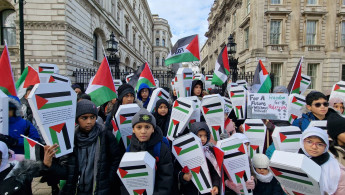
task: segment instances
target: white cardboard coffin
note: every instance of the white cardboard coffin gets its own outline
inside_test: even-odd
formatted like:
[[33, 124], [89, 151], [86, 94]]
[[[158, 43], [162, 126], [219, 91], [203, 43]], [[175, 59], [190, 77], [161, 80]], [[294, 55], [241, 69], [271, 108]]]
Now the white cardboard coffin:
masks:
[[215, 86], [214, 84], [212, 84], [213, 75], [205, 75], [205, 88], [209, 93], [210, 91], [211, 90], [215, 88]]
[[116, 114], [115, 113], [115, 117], [118, 129], [120, 130], [121, 135], [125, 148], [130, 144], [130, 141], [133, 133], [132, 122], [131, 124], [133, 116], [140, 110], [140, 107], [136, 104], [127, 104], [125, 105], [120, 105]]
[[224, 100], [219, 94], [214, 94], [216, 95], [208, 95], [204, 96], [201, 103], [202, 111], [203, 115], [210, 130], [214, 140], [216, 141], [220, 140], [220, 135], [222, 132], [223, 134], [225, 121], [224, 112], [225, 101]]
[[289, 121], [291, 125], [295, 119], [296, 120], [297, 118], [301, 118], [302, 114], [302, 109], [306, 104], [305, 100], [305, 96], [296, 94], [291, 94], [290, 96], [289, 94], [288, 107], [288, 121]]
[[147, 109], [151, 114], [155, 109], [156, 104], [159, 99], [164, 99], [168, 101], [169, 103], [170, 95], [167, 91], [162, 88], [156, 88], [152, 93], [150, 100], [148, 104]]
[[227, 92], [229, 93], [231, 89], [231, 87], [235, 87], [239, 85], [237, 83], [233, 83], [231, 79], [230, 79], [227, 84]]
[[173, 80], [172, 78], [171, 84], [170, 82], [172, 90], [175, 90], [175, 80], [176, 76]]
[[245, 144], [243, 144], [242, 140], [239, 139], [235, 137], [231, 137], [226, 139], [218, 141], [217, 143], [217, 147], [223, 150], [225, 154], [224, 157], [224, 164], [225, 172], [229, 178], [231, 178], [234, 183], [241, 183], [243, 187], [243, 191], [241, 191], [245, 194], [252, 194], [251, 190], [247, 190], [245, 183], [251, 176], [250, 168], [249, 164], [249, 160], [247, 152], [247, 148]]
[[155, 86], [158, 87], [159, 87], [159, 80], [155, 78], [154, 80], [155, 82]]
[[71, 86], [71, 83], [70, 78], [59, 74], [53, 73], [55, 74], [52, 74], [50, 78], [49, 83], [63, 83], [68, 85]]
[[250, 141], [249, 152], [251, 158], [257, 153], [263, 153], [264, 143], [265, 145], [266, 131], [267, 130], [266, 126], [261, 119], [246, 119], [244, 123], [244, 133]]
[[8, 96], [0, 90], [0, 134], [8, 135], [8, 129], [9, 123], [8, 119], [9, 119], [8, 111], [9, 109]]
[[133, 73], [132, 73], [126, 76], [126, 82], [128, 83], [133, 75], [135, 74]]
[[55, 73], [56, 74], [60, 73], [59, 72], [59, 69], [57, 65], [55, 64], [50, 64], [40, 63], [38, 67], [38, 71], [41, 84], [42, 83], [48, 83], [50, 79], [50, 76]]
[[201, 103], [197, 96], [190, 96], [192, 97], [187, 97], [194, 102], [194, 110], [192, 115], [190, 119], [190, 121], [188, 125], [189, 125], [189, 129], [191, 128], [191, 124], [193, 124], [195, 122], [200, 122], [201, 110]]
[[209, 171], [203, 148], [202, 149], [201, 141], [199, 137], [192, 133], [185, 134], [186, 135], [179, 137], [173, 141], [172, 146], [173, 144], [172, 152], [182, 167], [187, 166], [191, 172], [193, 176], [191, 177], [193, 182], [196, 187], [202, 194], [210, 192], [212, 188], [211, 178], [209, 174]]
[[244, 86], [247, 90], [248, 82], [247, 84], [246, 80], [238, 80], [235, 82], [239, 85], [237, 86]]
[[300, 94], [304, 94], [304, 93], [308, 88], [311, 83], [311, 77], [307, 75], [303, 74], [301, 74], [302, 79], [300, 85]]
[[194, 75], [193, 80], [201, 80], [203, 82], [204, 86], [205, 89], [205, 76], [203, 74], [199, 73], [198, 73]]
[[231, 87], [230, 91], [229, 92], [229, 96], [233, 106], [237, 119], [245, 119], [246, 117], [246, 104], [247, 90], [242, 86], [239, 86], [235, 87]]
[[[179, 68], [176, 74], [175, 81], [176, 82], [174, 86], [177, 91], [177, 97], [187, 97], [191, 96], [191, 90], [193, 78], [193, 71], [189, 68]], [[176, 79], [177, 77], [177, 81]]]
[[290, 152], [296, 152], [299, 150], [300, 146], [299, 142], [300, 142], [301, 137], [302, 133], [299, 127], [293, 126], [280, 126], [282, 127], [276, 126], [273, 132], [272, 137], [275, 148], [278, 150]]
[[119, 79], [114, 79], [113, 81], [114, 83], [116, 92], [117, 92], [119, 87], [123, 84], [121, 80]]
[[225, 105], [225, 107], [228, 107], [230, 112], [229, 113], [231, 112], [233, 108], [231, 100], [229, 98], [223, 97]]
[[327, 120], [321, 120], [319, 121], [311, 121], [309, 124], [308, 128], [311, 127], [317, 127], [319, 128], [327, 131]]
[[146, 152], [126, 152], [122, 158], [117, 173], [119, 177], [129, 193], [132, 195], [136, 195], [153, 194], [154, 190], [155, 178], [155, 159], [149, 153], [145, 151]]
[[294, 194], [317, 195], [321, 195], [319, 184], [320, 179], [321, 175], [321, 167], [314, 162], [306, 156], [302, 154], [279, 151], [275, 150], [270, 161], [270, 168], [275, 177], [283, 187], [287, 190], [289, 194]]
[[72, 152], [74, 145], [75, 121], [76, 108], [77, 100], [76, 94], [70, 86], [63, 83], [41, 83], [35, 85], [28, 98], [28, 101], [32, 110], [33, 114], [43, 138], [47, 145], [52, 145], [56, 143], [59, 145], [58, 151], [56, 154], [56, 158]]
[[167, 137], [172, 141], [181, 133], [184, 131], [185, 127], [189, 124], [190, 120], [191, 117], [194, 111], [194, 101], [190, 100], [191, 99], [181, 97], [174, 101], [171, 116], [169, 123], [168, 133]]
[[337, 97], [343, 100], [345, 100], [345, 81], [340, 81], [338, 82], [334, 85], [333, 86], [332, 91], [330, 95], [330, 99]]

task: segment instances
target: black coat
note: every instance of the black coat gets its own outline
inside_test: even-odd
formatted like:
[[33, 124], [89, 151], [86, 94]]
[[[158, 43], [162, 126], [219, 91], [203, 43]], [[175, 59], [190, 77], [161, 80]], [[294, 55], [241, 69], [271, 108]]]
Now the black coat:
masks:
[[276, 178], [274, 176], [270, 183], [264, 183], [258, 180], [255, 186], [253, 193], [255, 195], [283, 195], [285, 194], [280, 184]]

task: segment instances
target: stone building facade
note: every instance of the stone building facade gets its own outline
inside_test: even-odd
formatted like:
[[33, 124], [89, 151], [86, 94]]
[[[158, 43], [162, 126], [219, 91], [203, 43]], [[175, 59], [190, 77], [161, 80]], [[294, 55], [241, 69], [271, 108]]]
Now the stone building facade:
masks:
[[340, 80], [345, 80], [345, 0], [339, 0], [233, 0], [229, 1], [225, 0], [219, 0], [214, 2], [208, 17], [209, 27], [205, 35], [209, 37], [201, 51], [201, 65], [206, 71], [214, 69], [215, 61], [220, 51], [227, 43], [227, 39], [230, 34], [233, 34], [237, 45], [237, 52], [234, 57], [239, 58], [239, 68], [240, 72], [254, 71], [260, 58], [270, 73], [274, 73], [274, 86], [281, 85], [287, 86], [289, 82], [297, 64], [301, 57], [304, 57], [303, 68], [302, 73], [311, 76], [312, 83], [310, 88], [328, 93], [332, 85]]
[[[162, 46], [156, 46], [154, 38], [155, 37], [154, 28], [163, 28], [168, 35], [165, 37], [166, 45], [165, 50], [158, 50], [159, 56], [164, 57], [171, 46], [171, 34], [169, 25], [166, 20], [153, 16], [146, 0], [52, 0], [48, 1], [44, 0], [34, 0], [25, 2], [24, 9], [24, 16], [25, 62], [37, 67], [39, 63], [48, 63], [57, 64], [60, 69], [60, 74], [69, 76], [74, 82], [72, 74], [76, 68], [92, 68], [97, 69], [103, 58], [104, 53], [102, 47], [106, 48], [106, 42], [109, 38], [111, 32], [114, 32], [116, 39], [119, 43], [119, 50], [117, 54], [120, 60], [119, 66], [121, 71], [126, 71], [135, 70], [146, 61], [154, 68], [154, 51]], [[17, 79], [20, 74], [19, 55], [19, 19], [18, 2], [15, 4], [13, 0], [0, 0], [1, 26], [1, 48], [4, 44], [4, 40], [7, 40], [14, 74]], [[165, 20], [164, 24], [161, 24], [160, 20]]]
[[154, 49], [153, 54], [154, 57], [153, 68], [157, 70], [166, 70], [166, 67], [164, 62], [170, 51], [172, 47], [171, 39], [172, 35], [168, 21], [162, 18], [161, 17], [160, 19], [158, 15], [153, 15], [154, 24], [154, 28], [153, 30], [154, 36], [153, 41], [154, 41], [153, 45]]

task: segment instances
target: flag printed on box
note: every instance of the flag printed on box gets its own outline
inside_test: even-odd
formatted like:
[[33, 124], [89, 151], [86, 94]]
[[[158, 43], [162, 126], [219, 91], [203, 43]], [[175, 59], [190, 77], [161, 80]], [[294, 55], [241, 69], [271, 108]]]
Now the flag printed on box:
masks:
[[165, 61], [165, 65], [167, 66], [171, 64], [176, 63], [187, 62], [200, 61], [200, 57], [199, 44], [198, 35], [190, 35], [192, 36], [185, 37], [178, 40], [173, 47], [170, 52]]
[[29, 138], [24, 137], [24, 155], [25, 159], [37, 161], [42, 160], [40, 157], [40, 152], [41, 148], [40, 148], [41, 146], [34, 141]]
[[203, 83], [205, 88], [205, 76], [203, 74], [199, 73], [198, 73], [193, 76], [193, 80], [201, 80]]
[[174, 101], [170, 119], [169, 123], [168, 132], [167, 136], [169, 140], [173, 141], [174, 139], [178, 137], [179, 134], [182, 133], [185, 128], [189, 123], [192, 115], [194, 111], [194, 101], [193, 101], [188, 98], [184, 98], [182, 97]]
[[212, 84], [214, 84], [220, 86], [226, 82], [230, 73], [230, 69], [229, 65], [227, 49], [226, 44], [223, 49], [221, 51], [216, 61], [215, 65], [215, 69], [213, 75]]
[[51, 75], [55, 73], [57, 74], [59, 73], [59, 69], [57, 65], [56, 64], [52, 64], [40, 63], [38, 67], [38, 71], [41, 84], [42, 83], [49, 83], [50, 77]]
[[113, 128], [112, 132], [115, 137], [115, 138], [118, 144], [119, 142], [120, 144], [121, 135], [120, 131], [117, 125], [115, 120], [117, 119], [113, 118], [111, 121], [112, 128]]
[[275, 151], [272, 156], [269, 166], [274, 176], [285, 189], [289, 194], [298, 195], [306, 194], [311, 195], [321, 195], [320, 187], [321, 171], [321, 167], [305, 155], [303, 154], [294, 153], [281, 151]]
[[226, 139], [218, 141], [216, 146], [224, 151], [224, 165], [225, 173], [227, 174], [228, 178], [231, 178], [234, 183], [238, 183], [242, 184], [243, 188], [242, 193], [247, 194], [251, 194], [251, 190], [247, 190], [245, 183], [251, 176], [250, 173], [249, 158], [248, 160], [247, 148], [239, 138], [233, 137], [231, 137]]
[[0, 62], [0, 90], [3, 92], [7, 95], [17, 96], [17, 94], [14, 81], [11, 64], [9, 54], [7, 45], [5, 43], [5, 46], [1, 55]]
[[317, 121], [311, 121], [309, 124], [308, 128], [311, 127], [317, 127], [326, 131], [327, 131], [327, 120], [319, 120]]
[[170, 83], [172, 90], [175, 90], [175, 79], [176, 78], [172, 79], [171, 83]]
[[229, 98], [223, 97], [225, 105], [225, 107], [228, 107], [230, 112], [229, 113], [231, 112], [233, 108], [231, 100]]
[[152, 74], [151, 70], [147, 62], [143, 65], [142, 72], [140, 74], [139, 78], [136, 84], [135, 90], [138, 91], [141, 84], [145, 83], [146, 84], [151, 88], [156, 86], [153, 75]]
[[155, 111], [155, 107], [158, 100], [161, 99], [166, 99], [164, 100], [169, 101], [170, 97], [170, 95], [167, 91], [162, 88], [156, 88], [152, 93], [150, 100], [147, 107], [147, 110], [151, 113]]
[[[229, 95], [230, 93], [230, 91], [232, 87], [235, 87], [239, 85], [237, 83], [233, 83], [230, 79], [227, 84], [227, 88], [226, 88]], [[245, 88], [247, 89], [246, 86]]]
[[32, 110], [33, 114], [43, 138], [47, 145], [52, 145], [56, 143], [59, 145], [58, 150], [55, 157], [59, 157], [72, 152], [74, 145], [75, 120], [76, 106], [77, 101], [76, 94], [69, 85], [62, 83], [41, 83], [35, 85], [33, 89], [28, 98], [29, 103]]
[[189, 133], [180, 137], [179, 137], [173, 141], [172, 146], [172, 152], [182, 167], [188, 167], [192, 174], [192, 180], [194, 184], [199, 191], [199, 192], [203, 194], [209, 192], [212, 188], [211, 178], [209, 174], [209, 171], [203, 148], [202, 149], [201, 141], [199, 137], [192, 133]]
[[300, 94], [304, 94], [304, 93], [308, 88], [311, 83], [311, 77], [307, 75], [303, 74], [301, 74], [301, 78], [302, 78], [300, 86], [300, 92], [301, 90]]
[[225, 119], [224, 116], [224, 108], [225, 104], [224, 99], [218, 94], [214, 94], [216, 95], [207, 95], [203, 97], [201, 104], [201, 110], [204, 117], [208, 126], [211, 131], [211, 134], [214, 140], [216, 141], [220, 140], [220, 135], [224, 130]]
[[153, 194], [154, 190], [155, 178], [155, 170], [156, 162], [155, 158], [151, 156], [148, 152], [126, 152], [122, 158], [117, 173], [122, 182], [127, 190], [131, 195], [144, 195]]
[[119, 79], [114, 79], [113, 82], [114, 82], [116, 93], [118, 89], [122, 84], [123, 84], [121, 80]]
[[302, 75], [302, 70], [303, 56], [299, 61], [292, 77], [289, 83], [287, 88], [290, 95], [291, 94], [300, 94], [301, 90], [300, 88], [302, 79], [301, 73]]
[[302, 116], [302, 108], [306, 105], [305, 96], [297, 94], [290, 94], [289, 97], [288, 107], [288, 111], [289, 121], [291, 125], [295, 119], [303, 117]]
[[[247, 90], [248, 82], [247, 84], [246, 80], [237, 80], [236, 82], [237, 86], [244, 86]], [[231, 82], [231, 81], [230, 80], [230, 82]]]
[[197, 96], [192, 96], [187, 98], [191, 100], [194, 102], [194, 110], [189, 122], [188, 127], [190, 129], [192, 124], [195, 122], [200, 122], [201, 110], [200, 111], [201, 106], [201, 103]]
[[290, 152], [297, 152], [300, 148], [299, 144], [301, 137], [302, 133], [299, 127], [293, 126], [276, 126], [273, 132], [272, 137], [275, 148], [278, 150]]
[[270, 89], [271, 89], [272, 85], [269, 73], [268, 72], [263, 64], [261, 60], [259, 60], [257, 67], [255, 71], [253, 80], [252, 91], [254, 93], [269, 93]]
[[130, 144], [130, 142], [133, 132], [132, 124], [131, 124], [133, 116], [140, 110], [140, 107], [136, 104], [127, 104], [125, 105], [120, 105], [117, 112], [116, 111], [115, 117], [117, 126], [120, 131], [121, 137], [123, 141], [125, 148]]
[[345, 81], [341, 81], [337, 82], [337, 83], [333, 85], [332, 91], [330, 95], [330, 99], [335, 98], [339, 98], [343, 100], [345, 99]]
[[244, 123], [244, 133], [250, 141], [249, 152], [251, 158], [257, 153], [263, 153], [264, 143], [265, 145], [266, 131], [267, 130], [266, 126], [261, 119], [246, 119]]
[[56, 74], [55, 73], [51, 75], [49, 81], [49, 83], [64, 83], [70, 85], [71, 85], [71, 81], [70, 81], [69, 77], [66, 77], [62, 75]]
[[175, 83], [175, 88], [177, 91], [177, 97], [187, 97], [191, 96], [191, 92], [193, 77], [193, 71], [189, 68], [179, 68], [176, 74], [175, 81], [178, 83]]
[[205, 75], [205, 89], [209, 92], [216, 87], [215, 86], [213, 83], [212, 85], [213, 75]]
[[17, 92], [18, 98], [20, 99], [26, 94], [26, 90], [28, 86], [34, 85], [38, 83], [40, 83], [40, 81], [38, 73], [31, 65], [28, 65], [24, 70], [20, 77], [16, 82], [15, 84]]
[[8, 113], [9, 107], [8, 102], [9, 104], [8, 98], [9, 98], [1, 89], [0, 92], [0, 134], [7, 135], [8, 135], [8, 130], [9, 120]]
[[246, 117], [246, 98], [247, 90], [242, 86], [238, 86], [236, 87], [232, 87], [229, 92], [229, 96], [233, 106], [237, 119], [245, 119]]

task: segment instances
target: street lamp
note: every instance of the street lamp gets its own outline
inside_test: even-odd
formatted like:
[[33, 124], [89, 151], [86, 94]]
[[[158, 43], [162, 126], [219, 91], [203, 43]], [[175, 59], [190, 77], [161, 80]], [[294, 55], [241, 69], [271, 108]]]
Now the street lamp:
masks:
[[114, 67], [115, 69], [115, 79], [120, 79], [119, 61], [119, 59], [116, 55], [116, 54], [118, 50], [118, 41], [115, 40], [115, 36], [113, 32], [110, 35], [110, 39], [106, 41], [107, 45], [107, 51], [109, 52], [108, 61], [111, 68]]
[[235, 42], [232, 34], [230, 34], [230, 36], [228, 38], [228, 42], [227, 46], [228, 52], [228, 56], [229, 64], [232, 75], [232, 82], [236, 82], [237, 80], [238, 71], [237, 73], [238, 58], [236, 59], [233, 54], [236, 54], [236, 46], [237, 44]]

